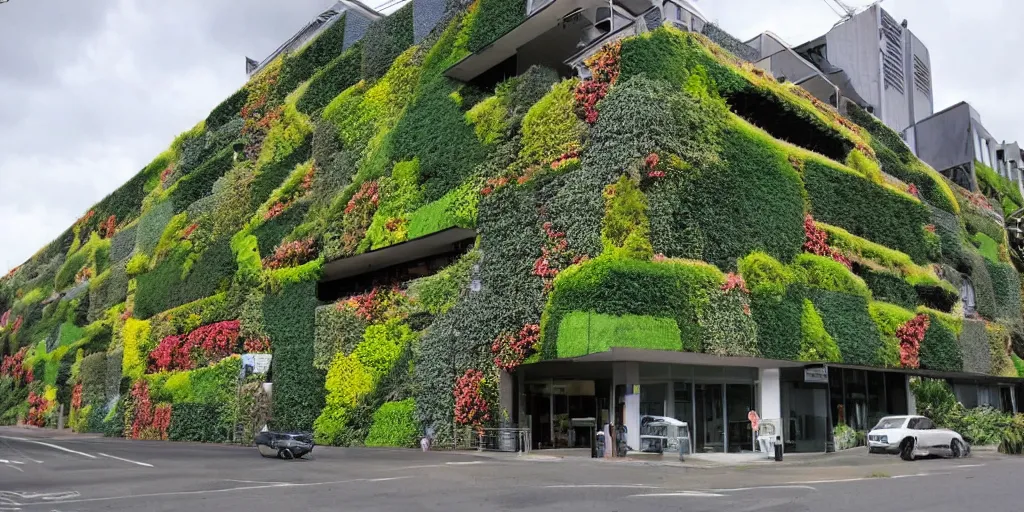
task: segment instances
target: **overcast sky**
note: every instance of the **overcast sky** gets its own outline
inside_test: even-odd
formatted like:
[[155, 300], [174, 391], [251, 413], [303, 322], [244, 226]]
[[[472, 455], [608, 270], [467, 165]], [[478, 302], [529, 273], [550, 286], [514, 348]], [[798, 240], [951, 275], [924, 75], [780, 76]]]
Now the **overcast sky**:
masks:
[[[24, 261], [167, 147], [175, 135], [190, 128], [245, 81], [244, 56], [261, 59], [322, 10], [333, 4], [333, 0], [12, 0], [0, 5], [0, 274]], [[931, 50], [937, 111], [965, 98], [978, 109], [987, 128], [999, 139], [1024, 139], [1024, 129], [1017, 127], [1024, 111], [1017, 94], [1024, 79], [1015, 49], [1024, 49], [1024, 3], [1017, 0], [888, 0], [883, 4], [898, 20], [909, 19], [910, 27]], [[839, 18], [822, 0], [697, 0], [713, 21], [743, 40], [770, 29], [794, 46], [826, 32]], [[852, 5], [865, 5], [868, 1], [847, 0]], [[385, 0], [368, 0], [368, 5], [381, 5]]]

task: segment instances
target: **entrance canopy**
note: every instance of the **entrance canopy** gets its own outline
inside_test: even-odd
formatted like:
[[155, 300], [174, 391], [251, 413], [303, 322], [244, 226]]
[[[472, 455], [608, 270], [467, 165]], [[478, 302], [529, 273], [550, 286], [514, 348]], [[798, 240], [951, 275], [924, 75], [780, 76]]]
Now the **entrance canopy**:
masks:
[[613, 347], [607, 351], [576, 357], [551, 360], [531, 364], [530, 367], [555, 366], [562, 366], [568, 363], [596, 363], [631, 362], [707, 366], [715, 366], [763, 368], [805, 367], [808, 363], [767, 359], [752, 357], [740, 357], [722, 356], [700, 353], [617, 347]]

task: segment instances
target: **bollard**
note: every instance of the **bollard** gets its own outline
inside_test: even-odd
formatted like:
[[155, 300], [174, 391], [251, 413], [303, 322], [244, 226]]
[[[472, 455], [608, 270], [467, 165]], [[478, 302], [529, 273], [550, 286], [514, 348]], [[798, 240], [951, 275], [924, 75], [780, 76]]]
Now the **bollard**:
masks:
[[680, 440], [679, 442], [678, 440], [679, 454], [679, 459], [681, 462], [684, 461], [684, 452], [685, 454], [686, 445]]
[[776, 436], [774, 447], [774, 460], [780, 463], [783, 459], [783, 446], [781, 436]]

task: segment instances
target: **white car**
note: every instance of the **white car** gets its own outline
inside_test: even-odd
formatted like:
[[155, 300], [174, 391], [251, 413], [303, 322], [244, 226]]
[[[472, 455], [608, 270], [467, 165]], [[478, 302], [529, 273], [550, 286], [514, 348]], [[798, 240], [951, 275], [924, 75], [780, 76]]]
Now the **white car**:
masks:
[[969, 455], [970, 449], [960, 434], [951, 430], [937, 428], [931, 419], [921, 416], [891, 416], [882, 418], [879, 422], [867, 435], [867, 445], [871, 453], [899, 453], [902, 459], [910, 461], [919, 456], [947, 456], [957, 458]]

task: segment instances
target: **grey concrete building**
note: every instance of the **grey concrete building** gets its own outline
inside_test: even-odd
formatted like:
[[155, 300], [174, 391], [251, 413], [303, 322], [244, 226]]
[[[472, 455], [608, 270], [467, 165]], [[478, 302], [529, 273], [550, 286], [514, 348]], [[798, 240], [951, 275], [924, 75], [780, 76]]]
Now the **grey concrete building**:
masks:
[[771, 32], [765, 32], [744, 43], [755, 51], [756, 57], [753, 64], [769, 72], [778, 79], [791, 82], [802, 87], [820, 100], [833, 106], [838, 107], [842, 89], [836, 85], [815, 66], [797, 52], [777, 35]]
[[925, 45], [909, 30], [907, 21], [898, 22], [885, 10], [876, 4], [837, 24], [826, 34], [797, 47], [796, 51], [813, 64], [840, 89], [844, 101], [852, 101], [871, 112], [888, 126], [901, 133], [917, 122], [933, 114], [934, 108], [930, 54]]
[[340, 20], [344, 19], [345, 29], [343, 48], [347, 48], [361, 39], [371, 22], [381, 17], [381, 14], [357, 0], [338, 0], [332, 7], [321, 13], [265, 58], [259, 61], [246, 57], [246, 73], [250, 76], [258, 72], [280, 55], [292, 52], [300, 48], [319, 34]]

